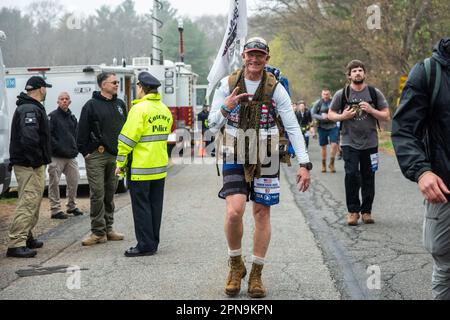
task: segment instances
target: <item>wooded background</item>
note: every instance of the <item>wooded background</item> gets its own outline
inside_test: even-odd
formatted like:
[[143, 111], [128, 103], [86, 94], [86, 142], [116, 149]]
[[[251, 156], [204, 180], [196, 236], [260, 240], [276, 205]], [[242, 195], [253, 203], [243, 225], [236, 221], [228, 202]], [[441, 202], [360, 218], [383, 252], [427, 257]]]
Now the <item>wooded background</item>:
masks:
[[[323, 87], [328, 87], [334, 92], [346, 85], [345, 66], [351, 59], [359, 59], [365, 62], [368, 68], [368, 81], [383, 91], [393, 109], [397, 102], [400, 76], [407, 74], [415, 63], [430, 55], [434, 44], [441, 38], [450, 35], [450, 1], [380, 0], [376, 2], [365, 0], [260, 0], [257, 13], [249, 17], [249, 37], [257, 35], [264, 37], [269, 41], [271, 49], [271, 64], [280, 68], [290, 81], [293, 100], [304, 99], [308, 105], [318, 98]], [[2, 8], [0, 12], [0, 29], [6, 32], [8, 40], [2, 45], [6, 67], [27, 66], [43, 66], [112, 63], [114, 57], [120, 62], [123, 57], [131, 64], [132, 56], [150, 56], [152, 45], [152, 21], [150, 12], [136, 12], [133, 0], [126, 0], [117, 7], [102, 6], [92, 15], [79, 17], [79, 28], [68, 28], [67, 20], [74, 15], [56, 1], [52, 0], [33, 1], [26, 10]], [[202, 16], [194, 20], [183, 17], [185, 32], [185, 62], [193, 66], [193, 71], [200, 75], [199, 82], [206, 83], [206, 77], [220, 46], [227, 23], [227, 13], [215, 16]], [[164, 59], [178, 61], [178, 13], [167, 1], [163, 0], [163, 11], [159, 17], [164, 23], [160, 33], [163, 38]], [[380, 10], [379, 29], [370, 28], [374, 15], [369, 9], [376, 3]]]

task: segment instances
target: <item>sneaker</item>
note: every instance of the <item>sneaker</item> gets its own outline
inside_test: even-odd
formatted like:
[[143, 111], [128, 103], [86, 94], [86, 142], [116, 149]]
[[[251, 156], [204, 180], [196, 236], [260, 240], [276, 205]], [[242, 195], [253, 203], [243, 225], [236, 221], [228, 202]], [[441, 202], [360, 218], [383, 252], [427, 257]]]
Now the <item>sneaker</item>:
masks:
[[372, 218], [371, 213], [363, 213], [362, 216], [362, 221], [366, 224], [372, 224], [374, 223], [374, 219]]
[[59, 212], [51, 215], [51, 219], [66, 219], [69, 217], [61, 211]]
[[355, 226], [358, 225], [358, 221], [360, 216], [359, 213], [348, 213], [347, 218], [347, 224], [351, 226]]
[[7, 257], [26, 258], [32, 258], [36, 256], [37, 252], [34, 250], [30, 249], [26, 247], [19, 247], [15, 248], [8, 248], [7, 251], [6, 255]]
[[85, 214], [77, 208], [76, 208], [72, 210], [69, 210], [65, 211], [69, 214], [73, 214], [75, 216], [79, 216]]
[[96, 234], [91, 233], [91, 234], [82, 240], [82, 245], [85, 246], [91, 246], [93, 245], [107, 242], [107, 238], [106, 235], [100, 236], [94, 235]]
[[124, 239], [124, 235], [115, 231], [111, 231], [107, 233], [107, 240], [110, 241], [120, 241]]

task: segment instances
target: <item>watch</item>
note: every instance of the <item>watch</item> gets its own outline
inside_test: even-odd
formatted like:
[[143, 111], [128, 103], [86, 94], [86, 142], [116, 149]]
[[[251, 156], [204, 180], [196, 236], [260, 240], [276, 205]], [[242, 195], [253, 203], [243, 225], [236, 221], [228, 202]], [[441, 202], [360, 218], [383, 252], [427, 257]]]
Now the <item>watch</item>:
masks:
[[300, 166], [301, 168], [305, 168], [310, 171], [312, 170], [313, 166], [314, 165], [310, 162], [306, 162], [308, 163], [301, 163]]

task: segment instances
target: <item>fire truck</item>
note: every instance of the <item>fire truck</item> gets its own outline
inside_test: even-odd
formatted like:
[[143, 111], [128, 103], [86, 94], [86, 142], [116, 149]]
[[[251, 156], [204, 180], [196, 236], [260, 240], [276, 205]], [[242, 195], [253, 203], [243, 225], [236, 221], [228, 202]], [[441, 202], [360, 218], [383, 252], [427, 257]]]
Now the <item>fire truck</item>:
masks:
[[170, 151], [178, 141], [177, 140], [176, 130], [181, 129], [186, 130], [192, 134], [194, 129], [196, 98], [196, 92], [198, 75], [192, 72], [192, 67], [182, 62], [173, 62], [165, 59], [163, 64], [152, 64], [152, 57], [138, 57], [133, 59], [133, 67], [137, 76], [141, 71], [147, 71], [158, 79], [162, 84], [159, 91], [162, 96], [162, 101], [170, 108], [173, 118], [172, 134], [169, 135], [168, 142]]

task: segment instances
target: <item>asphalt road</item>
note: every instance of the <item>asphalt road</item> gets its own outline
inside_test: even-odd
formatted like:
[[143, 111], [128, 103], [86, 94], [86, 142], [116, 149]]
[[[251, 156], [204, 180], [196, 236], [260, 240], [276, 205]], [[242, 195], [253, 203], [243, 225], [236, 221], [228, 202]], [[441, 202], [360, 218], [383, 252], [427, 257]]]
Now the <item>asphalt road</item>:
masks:
[[[372, 214], [375, 220], [374, 225], [365, 225], [360, 222], [359, 226], [351, 227], [346, 225], [346, 213], [344, 179], [344, 161], [337, 161], [337, 172], [333, 174], [329, 172], [321, 173], [321, 160], [317, 140], [312, 140], [310, 148], [310, 157], [315, 165], [311, 190], [303, 195], [294, 191], [294, 196], [299, 207], [305, 216], [317, 240], [321, 245], [325, 259], [343, 299], [431, 299], [431, 283], [432, 259], [422, 246], [423, 199], [416, 185], [403, 177], [395, 157], [381, 153], [379, 170], [376, 174], [376, 192]], [[294, 168], [285, 168], [285, 172], [295, 172]]]
[[[87, 217], [64, 225], [43, 237], [46, 244], [35, 259], [27, 260], [0, 258], [0, 299], [188, 299], [227, 299], [223, 289], [228, 270], [227, 261], [227, 248], [223, 230], [225, 203], [216, 197], [223, 177], [217, 177], [215, 165], [183, 165], [171, 167], [166, 186], [166, 194], [160, 246], [158, 254], [150, 257], [128, 258], [123, 256], [124, 250], [135, 245], [131, 207], [127, 206], [116, 213], [116, 229], [126, 235], [125, 241], [108, 243], [91, 247], [81, 247], [80, 239], [87, 233], [89, 223]], [[282, 204], [272, 211], [272, 240], [262, 278], [269, 289], [267, 299], [295, 300], [300, 299], [337, 299], [341, 298], [314, 237], [295, 202], [286, 179], [283, 180]], [[248, 205], [245, 217], [245, 232], [243, 252], [247, 267], [251, 267], [252, 224], [251, 205]], [[247, 285], [244, 280], [241, 293], [236, 299], [249, 299], [246, 293]], [[67, 266], [75, 266], [79, 271], [67, 274]]]
[[[423, 201], [416, 185], [403, 178], [394, 157], [381, 154], [380, 168], [376, 178], [376, 194], [373, 214], [376, 224], [351, 227], [346, 225], [343, 161], [337, 161], [337, 174], [321, 173], [317, 140], [311, 142], [310, 156], [314, 164], [312, 188], [301, 195], [296, 189], [294, 182], [296, 167], [283, 167], [281, 203], [272, 210], [272, 239], [262, 277], [269, 291], [266, 299], [283, 300], [320, 299], [431, 299], [431, 256], [424, 251], [421, 242], [421, 230], [423, 211]], [[46, 242], [36, 258], [23, 260], [0, 257], [0, 299], [154, 299], [159, 300], [190, 299], [227, 300], [223, 287], [227, 273], [227, 248], [223, 230], [225, 203], [216, 197], [223, 177], [217, 177], [215, 165], [172, 165], [166, 184], [166, 195], [159, 253], [152, 257], [127, 258], [123, 256], [124, 250], [135, 245], [131, 206], [127, 205], [116, 213], [116, 229], [127, 236], [123, 242], [110, 242], [92, 247], [82, 247], [80, 241], [89, 229], [89, 218], [72, 219], [41, 237]], [[252, 224], [251, 205], [247, 205], [245, 217], [243, 252], [247, 267], [251, 267]], [[244, 280], [241, 294], [236, 299], [249, 299], [246, 293], [247, 285]], [[75, 272], [66, 271], [69, 266], [75, 267]]]

